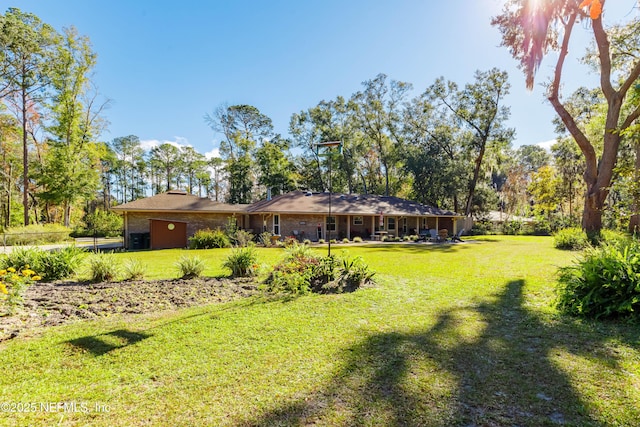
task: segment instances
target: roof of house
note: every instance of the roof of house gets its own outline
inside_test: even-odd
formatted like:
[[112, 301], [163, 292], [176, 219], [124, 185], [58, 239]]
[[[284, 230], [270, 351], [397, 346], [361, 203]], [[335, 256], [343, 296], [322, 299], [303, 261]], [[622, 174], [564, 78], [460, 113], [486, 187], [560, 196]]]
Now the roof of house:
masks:
[[[331, 213], [347, 215], [379, 215], [382, 211], [383, 215], [404, 216], [461, 216], [455, 213], [392, 196], [345, 194], [332, 193], [331, 198]], [[329, 193], [316, 193], [296, 191], [277, 196], [269, 200], [260, 201], [247, 206], [246, 213], [280, 213], [305, 214], [324, 213], [328, 212]]]
[[217, 212], [226, 213], [241, 213], [245, 212], [248, 205], [244, 204], [230, 204], [213, 201], [207, 198], [204, 198], [189, 194], [183, 191], [177, 191], [173, 190], [150, 197], [139, 199], [113, 207], [112, 209], [116, 211], [130, 211], [177, 212], [202, 212], [213, 213]]

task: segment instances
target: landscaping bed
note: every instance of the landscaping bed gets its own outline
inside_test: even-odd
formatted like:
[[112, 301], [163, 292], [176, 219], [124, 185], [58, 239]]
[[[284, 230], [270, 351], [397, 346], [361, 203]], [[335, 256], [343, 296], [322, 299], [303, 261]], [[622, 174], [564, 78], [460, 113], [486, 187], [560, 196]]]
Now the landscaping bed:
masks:
[[118, 314], [136, 314], [230, 301], [254, 295], [258, 292], [256, 285], [252, 279], [198, 278], [147, 281], [107, 282], [99, 283], [62, 281], [50, 283], [37, 283], [28, 288], [24, 300], [24, 306], [18, 309], [14, 315], [0, 317], [0, 342], [17, 336], [38, 327], [59, 325], [71, 321], [90, 319]]

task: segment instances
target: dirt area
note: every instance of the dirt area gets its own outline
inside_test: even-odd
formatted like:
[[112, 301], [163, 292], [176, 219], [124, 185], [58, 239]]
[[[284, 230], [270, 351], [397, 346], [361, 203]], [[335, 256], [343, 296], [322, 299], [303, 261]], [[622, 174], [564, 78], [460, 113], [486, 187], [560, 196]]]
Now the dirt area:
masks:
[[256, 294], [258, 290], [255, 283], [250, 279], [234, 279], [201, 278], [166, 280], [93, 283], [71, 282], [37, 283], [28, 288], [24, 300], [24, 306], [16, 311], [14, 315], [0, 317], [0, 342], [13, 338], [35, 328], [58, 325], [77, 320], [92, 319], [115, 314], [133, 314], [175, 309], [221, 302], [226, 302]]

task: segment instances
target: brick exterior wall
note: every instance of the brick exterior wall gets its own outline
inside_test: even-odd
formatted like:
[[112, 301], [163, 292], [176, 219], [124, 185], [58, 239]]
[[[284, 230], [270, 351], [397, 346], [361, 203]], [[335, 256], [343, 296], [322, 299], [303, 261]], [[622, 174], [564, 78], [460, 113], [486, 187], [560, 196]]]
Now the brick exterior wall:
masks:
[[[233, 214], [221, 213], [159, 213], [153, 214], [137, 212], [127, 212], [128, 233], [146, 233], [150, 232], [150, 218], [171, 221], [187, 222], [187, 237], [191, 237], [197, 230], [207, 228], [214, 229], [219, 228], [224, 229], [228, 223], [228, 218]], [[236, 215], [239, 227], [243, 227], [244, 215]]]

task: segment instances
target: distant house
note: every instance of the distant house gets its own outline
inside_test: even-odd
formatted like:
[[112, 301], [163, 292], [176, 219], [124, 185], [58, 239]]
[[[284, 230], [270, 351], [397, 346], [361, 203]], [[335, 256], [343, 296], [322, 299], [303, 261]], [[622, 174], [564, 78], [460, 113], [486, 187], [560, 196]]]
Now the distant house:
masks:
[[126, 246], [130, 248], [148, 247], [152, 248], [183, 247], [187, 245], [187, 241], [198, 229], [223, 227], [227, 225], [230, 217], [235, 218], [237, 226], [257, 234], [267, 231], [276, 235], [314, 240], [333, 238], [352, 238], [358, 236], [366, 239], [377, 238], [381, 235], [399, 236], [417, 234], [422, 230], [433, 229], [446, 229], [451, 233], [457, 232], [457, 221], [462, 217], [458, 214], [395, 197], [373, 195], [331, 194], [331, 216], [329, 216], [329, 193], [293, 192], [247, 205], [219, 203], [178, 191], [172, 191], [116, 206], [112, 209], [124, 215]]

